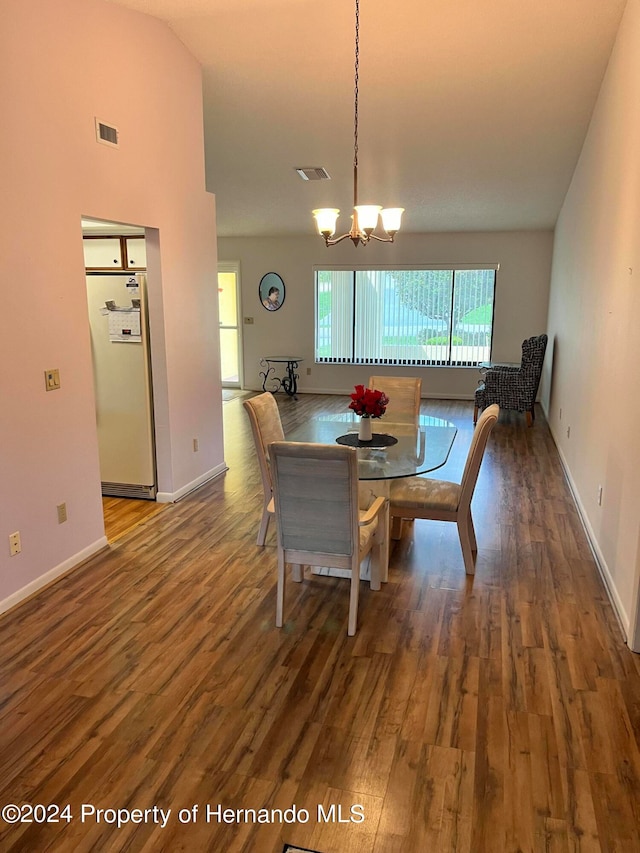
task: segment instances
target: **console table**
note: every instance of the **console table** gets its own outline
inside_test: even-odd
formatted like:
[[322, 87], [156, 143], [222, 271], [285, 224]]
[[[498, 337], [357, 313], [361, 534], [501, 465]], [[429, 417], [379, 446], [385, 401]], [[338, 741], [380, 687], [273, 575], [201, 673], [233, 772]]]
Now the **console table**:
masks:
[[[282, 388], [288, 396], [297, 400], [297, 381], [299, 377], [297, 370], [299, 365], [304, 359], [300, 357], [288, 356], [264, 356], [259, 363], [265, 369], [258, 374], [263, 377], [262, 391], [269, 391], [274, 394]], [[281, 377], [276, 376], [276, 366], [281, 364], [286, 364], [285, 375]], [[267, 382], [271, 383], [271, 387], [267, 388]]]

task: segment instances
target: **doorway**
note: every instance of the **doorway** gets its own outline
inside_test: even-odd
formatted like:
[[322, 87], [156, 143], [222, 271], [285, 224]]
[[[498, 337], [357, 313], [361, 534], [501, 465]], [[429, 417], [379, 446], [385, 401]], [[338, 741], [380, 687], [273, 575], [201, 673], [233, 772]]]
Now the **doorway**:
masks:
[[96, 422], [105, 533], [109, 542], [114, 541], [156, 511], [156, 466], [150, 352], [147, 316], [145, 228], [83, 217], [81, 223], [86, 275], [88, 318], [90, 328], [96, 410]]
[[241, 310], [239, 262], [218, 262], [218, 291], [221, 383], [223, 388], [241, 388], [243, 384], [242, 349], [241, 330]]

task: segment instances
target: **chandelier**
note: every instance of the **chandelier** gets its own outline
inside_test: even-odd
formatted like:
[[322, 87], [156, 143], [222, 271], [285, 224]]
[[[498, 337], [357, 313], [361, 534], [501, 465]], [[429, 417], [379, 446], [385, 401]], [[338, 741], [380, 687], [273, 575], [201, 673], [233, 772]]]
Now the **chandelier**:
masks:
[[[360, 244], [365, 245], [372, 239], [382, 242], [394, 242], [395, 235], [400, 228], [401, 219], [404, 208], [383, 208], [379, 205], [358, 205], [358, 126], [359, 64], [359, 0], [355, 0], [355, 74], [354, 97], [354, 140], [353, 183], [354, 207], [350, 231], [334, 239], [339, 209], [333, 208], [316, 209], [312, 211], [320, 235], [324, 238], [326, 246], [332, 246], [349, 237], [356, 247]], [[373, 232], [381, 218], [385, 236], [379, 236]]]

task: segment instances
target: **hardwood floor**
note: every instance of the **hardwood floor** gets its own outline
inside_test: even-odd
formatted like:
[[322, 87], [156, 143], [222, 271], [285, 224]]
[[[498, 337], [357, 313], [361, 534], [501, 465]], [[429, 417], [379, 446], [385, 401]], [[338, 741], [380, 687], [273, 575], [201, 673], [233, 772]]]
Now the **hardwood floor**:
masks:
[[[315, 577], [287, 587], [287, 625], [275, 629], [276, 556], [272, 531], [264, 549], [254, 545], [262, 506], [260, 476], [241, 399], [224, 405], [227, 473], [118, 538], [110, 549], [0, 619], [0, 803], [70, 805], [71, 821], [0, 825], [2, 851], [194, 851], [280, 853], [284, 841], [330, 853], [495, 853], [522, 851], [640, 851], [640, 658], [627, 649], [595, 566], [542, 412], [531, 430], [517, 414], [503, 414], [490, 439], [473, 504], [479, 550], [476, 577], [465, 576], [455, 524], [416, 521], [392, 547], [389, 583], [376, 593], [362, 583], [358, 634], [347, 638], [348, 581]], [[423, 401], [423, 411], [454, 420], [461, 429], [441, 478], [459, 479], [472, 431], [472, 403]], [[278, 396], [285, 430], [321, 410], [343, 411], [346, 398], [302, 395], [298, 403]], [[299, 809], [295, 823], [207, 820], [206, 807], [236, 809]], [[81, 816], [82, 803], [101, 809], [172, 809], [164, 829], [150, 813], [118, 827], [111, 812]]]
[[166, 505], [154, 501], [106, 496], [102, 497], [105, 532], [109, 543], [112, 543], [144, 521], [164, 509]]

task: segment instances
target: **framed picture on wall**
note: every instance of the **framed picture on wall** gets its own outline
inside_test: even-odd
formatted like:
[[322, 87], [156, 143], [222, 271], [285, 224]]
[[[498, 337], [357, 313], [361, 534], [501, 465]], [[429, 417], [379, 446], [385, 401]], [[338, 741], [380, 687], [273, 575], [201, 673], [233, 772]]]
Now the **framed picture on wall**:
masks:
[[273, 311], [279, 310], [283, 303], [285, 298], [285, 288], [283, 280], [277, 273], [269, 272], [262, 277], [259, 286], [259, 298], [263, 306], [266, 310]]

